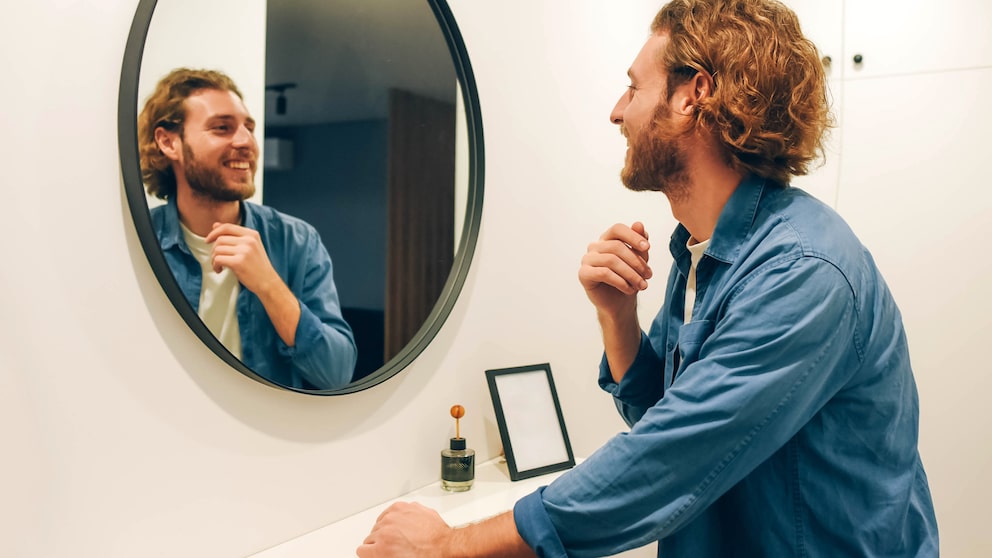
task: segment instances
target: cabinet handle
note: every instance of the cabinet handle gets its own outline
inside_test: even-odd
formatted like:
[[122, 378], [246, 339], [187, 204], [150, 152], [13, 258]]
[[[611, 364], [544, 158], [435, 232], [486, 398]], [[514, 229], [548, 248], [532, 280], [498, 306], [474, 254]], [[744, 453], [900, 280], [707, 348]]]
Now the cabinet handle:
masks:
[[855, 54], [853, 58], [854, 63], [857, 64], [861, 64], [863, 61], [863, 56], [860, 54]]
[[821, 61], [823, 66], [828, 67], [832, 64], [832, 60], [831, 56], [827, 55], [822, 57]]

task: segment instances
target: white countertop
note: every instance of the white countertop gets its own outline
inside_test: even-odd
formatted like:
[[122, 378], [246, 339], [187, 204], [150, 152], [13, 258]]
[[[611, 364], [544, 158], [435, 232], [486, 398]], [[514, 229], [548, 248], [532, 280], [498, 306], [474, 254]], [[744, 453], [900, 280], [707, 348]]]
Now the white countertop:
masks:
[[378, 516], [392, 503], [400, 501], [417, 502], [436, 510], [449, 525], [461, 525], [482, 520], [511, 509], [518, 499], [549, 483], [563, 472], [552, 473], [514, 482], [510, 481], [505, 460], [492, 460], [477, 465], [474, 486], [467, 492], [446, 492], [437, 482], [384, 503], [272, 548], [253, 555], [253, 558], [319, 558], [354, 556], [354, 552], [370, 531]]
[[[355, 557], [355, 551], [370, 531], [378, 516], [393, 503], [401, 501], [417, 502], [436, 510], [449, 525], [462, 525], [482, 520], [512, 509], [518, 499], [549, 483], [565, 471], [557, 472], [518, 481], [510, 481], [505, 460], [499, 459], [477, 464], [475, 481], [472, 488], [465, 492], [446, 492], [437, 482], [346, 518], [272, 548], [253, 555], [252, 558], [334, 558]], [[628, 558], [646, 558], [655, 556], [655, 546], [651, 546], [616, 555]]]

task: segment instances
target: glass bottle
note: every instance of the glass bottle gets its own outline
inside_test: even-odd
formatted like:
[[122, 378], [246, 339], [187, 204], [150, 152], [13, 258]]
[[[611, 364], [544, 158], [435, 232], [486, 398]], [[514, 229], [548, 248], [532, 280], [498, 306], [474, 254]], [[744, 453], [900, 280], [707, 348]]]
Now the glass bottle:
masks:
[[458, 437], [450, 438], [450, 447], [441, 451], [441, 472], [442, 488], [447, 491], [460, 492], [469, 490], [474, 483], [475, 463], [475, 451], [466, 447], [466, 439]]

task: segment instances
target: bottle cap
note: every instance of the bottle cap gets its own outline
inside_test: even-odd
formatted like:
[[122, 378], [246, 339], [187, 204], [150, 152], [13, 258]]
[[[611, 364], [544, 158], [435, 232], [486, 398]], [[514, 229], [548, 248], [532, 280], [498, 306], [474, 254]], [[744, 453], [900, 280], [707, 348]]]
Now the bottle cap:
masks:
[[465, 438], [455, 437], [450, 439], [450, 450], [462, 450], [466, 449], [466, 442]]

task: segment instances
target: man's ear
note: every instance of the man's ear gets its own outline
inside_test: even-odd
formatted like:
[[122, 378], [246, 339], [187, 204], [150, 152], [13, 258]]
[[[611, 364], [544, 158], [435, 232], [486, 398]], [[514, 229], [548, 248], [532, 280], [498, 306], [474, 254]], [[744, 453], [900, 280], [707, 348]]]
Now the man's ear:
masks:
[[160, 126], [155, 129], [154, 135], [156, 143], [163, 154], [172, 161], [180, 161], [181, 157], [181, 139], [178, 133], [169, 131]]
[[678, 102], [675, 110], [681, 114], [688, 116], [692, 114], [701, 100], [706, 98], [712, 96], [715, 86], [713, 78], [710, 74], [704, 71], [698, 71], [690, 80], [678, 88]]

